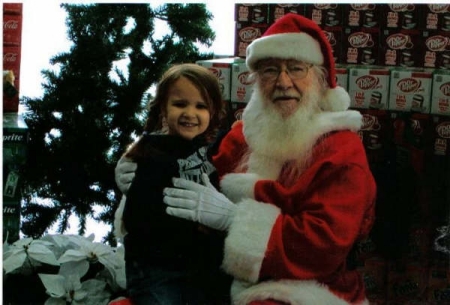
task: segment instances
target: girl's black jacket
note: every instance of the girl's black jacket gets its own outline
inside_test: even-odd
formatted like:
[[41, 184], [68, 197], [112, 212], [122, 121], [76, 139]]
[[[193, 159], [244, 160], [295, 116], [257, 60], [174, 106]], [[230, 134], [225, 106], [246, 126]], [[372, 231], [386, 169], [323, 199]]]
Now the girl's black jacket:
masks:
[[224, 234], [202, 226], [197, 223], [165, 214], [166, 206], [163, 202], [163, 189], [172, 185], [172, 177], [181, 177], [198, 182], [202, 173], [207, 173], [212, 183], [217, 187], [218, 179], [216, 171], [210, 160], [210, 147], [200, 138], [196, 138], [190, 141], [177, 136], [151, 134], [143, 136], [140, 141], [145, 141], [145, 152], [144, 157], [137, 160], [137, 168], [134, 179], [127, 194], [123, 217], [125, 228], [128, 233], [124, 236], [125, 260], [133, 260], [146, 261], [162, 266], [179, 269], [194, 270], [218, 271], [222, 260], [222, 253]]

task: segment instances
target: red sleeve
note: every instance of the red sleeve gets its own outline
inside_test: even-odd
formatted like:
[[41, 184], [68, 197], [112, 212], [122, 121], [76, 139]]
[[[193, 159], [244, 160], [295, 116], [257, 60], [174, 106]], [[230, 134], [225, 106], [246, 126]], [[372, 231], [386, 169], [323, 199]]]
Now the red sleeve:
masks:
[[232, 128], [228, 133], [222, 140], [220, 144], [217, 152], [212, 158], [214, 166], [216, 167], [220, 177], [228, 173], [233, 172], [245, 153], [247, 149], [247, 146], [242, 132], [243, 126], [242, 122], [240, 121], [235, 123]]

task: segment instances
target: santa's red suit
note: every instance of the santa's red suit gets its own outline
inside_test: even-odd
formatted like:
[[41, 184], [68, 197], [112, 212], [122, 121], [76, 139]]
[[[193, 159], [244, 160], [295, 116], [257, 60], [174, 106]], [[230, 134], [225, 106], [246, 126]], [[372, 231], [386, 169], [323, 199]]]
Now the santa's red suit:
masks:
[[[241, 183], [239, 174], [226, 175], [222, 181], [222, 191], [236, 200], [238, 206], [236, 215], [232, 223], [225, 243], [223, 268], [235, 278], [232, 289], [233, 304], [275, 304], [289, 303], [307, 305], [368, 304], [365, 294], [362, 278], [356, 271], [347, 269], [346, 259], [355, 241], [366, 237], [374, 221], [374, 201], [376, 190], [375, 182], [369, 168], [360, 138], [355, 132], [346, 130], [329, 133], [319, 139], [313, 148], [309, 164], [294, 182], [286, 179], [288, 165], [283, 168], [277, 180], [257, 180], [250, 190], [245, 188], [246, 183]], [[214, 161], [219, 173], [225, 174], [234, 172], [242, 152], [248, 151], [243, 129], [243, 123], [239, 122], [222, 141]]]

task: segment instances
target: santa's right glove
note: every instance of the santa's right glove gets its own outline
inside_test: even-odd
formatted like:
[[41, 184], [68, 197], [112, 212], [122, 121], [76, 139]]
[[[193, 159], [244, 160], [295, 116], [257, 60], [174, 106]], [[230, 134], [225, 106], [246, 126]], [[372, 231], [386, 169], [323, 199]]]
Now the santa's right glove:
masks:
[[174, 177], [173, 181], [175, 188], [164, 188], [164, 201], [168, 206], [166, 210], [167, 214], [192, 221], [197, 222], [206, 226], [217, 230], [224, 231], [228, 229], [235, 214], [236, 209], [236, 205], [232, 202], [224, 195], [216, 190], [210, 182], [207, 174], [202, 174], [203, 185], [184, 179]]
[[125, 157], [121, 157], [116, 166], [115, 171], [115, 180], [117, 184], [118, 187], [123, 194], [127, 194], [128, 191], [135, 176], [135, 172], [137, 168], [137, 163], [134, 162], [130, 159]]

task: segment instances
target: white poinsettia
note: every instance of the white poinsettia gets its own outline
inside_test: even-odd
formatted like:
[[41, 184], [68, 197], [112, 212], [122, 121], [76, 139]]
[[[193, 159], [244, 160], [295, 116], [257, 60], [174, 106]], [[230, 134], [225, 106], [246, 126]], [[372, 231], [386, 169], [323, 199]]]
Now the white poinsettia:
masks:
[[39, 276], [46, 289], [46, 293], [51, 297], [45, 302], [45, 305], [64, 305], [68, 304], [79, 305], [101, 305], [108, 304], [111, 295], [105, 289], [106, 283], [103, 281], [92, 279], [85, 281], [81, 284], [78, 274], [65, 275], [59, 274], [39, 274]]
[[35, 240], [32, 238], [24, 238], [26, 239], [21, 239], [11, 244], [4, 254], [3, 261], [3, 268], [6, 274], [7, 274], [23, 266], [27, 262], [33, 266], [42, 263], [56, 266], [60, 265], [50, 247], [54, 246], [50, 242], [39, 240]]

